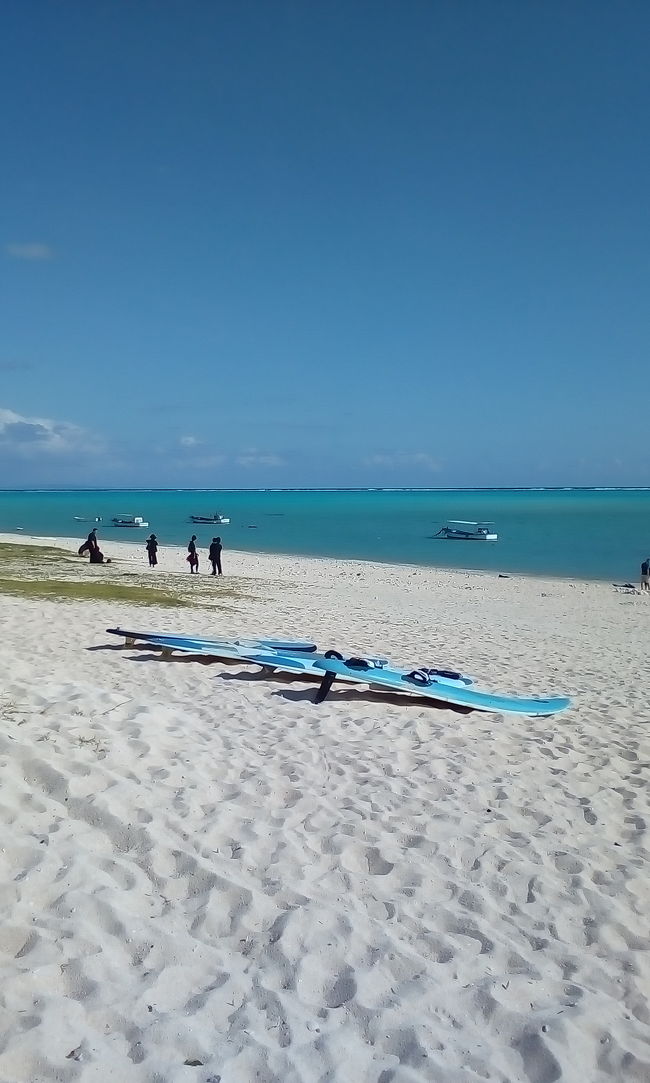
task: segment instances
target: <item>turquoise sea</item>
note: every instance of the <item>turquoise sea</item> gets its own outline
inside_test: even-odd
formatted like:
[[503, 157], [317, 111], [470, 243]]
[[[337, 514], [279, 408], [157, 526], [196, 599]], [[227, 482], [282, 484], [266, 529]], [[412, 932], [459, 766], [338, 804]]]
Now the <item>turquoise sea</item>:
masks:
[[[650, 554], [650, 489], [450, 490], [231, 490], [142, 490], [0, 491], [0, 531], [85, 538], [92, 525], [74, 522], [74, 516], [102, 516], [98, 532], [104, 551], [110, 556], [110, 541], [143, 541], [154, 530], [161, 544], [184, 544], [195, 531], [201, 547], [207, 546], [214, 534], [221, 534], [225, 548], [353, 558], [388, 562], [623, 581], [638, 579], [640, 561]], [[434, 540], [432, 535], [446, 519], [492, 520], [500, 537], [496, 544]], [[109, 522], [114, 515], [140, 515], [151, 524], [147, 531], [116, 529]], [[189, 514], [209, 514], [216, 510], [231, 518], [231, 525], [192, 527]]]

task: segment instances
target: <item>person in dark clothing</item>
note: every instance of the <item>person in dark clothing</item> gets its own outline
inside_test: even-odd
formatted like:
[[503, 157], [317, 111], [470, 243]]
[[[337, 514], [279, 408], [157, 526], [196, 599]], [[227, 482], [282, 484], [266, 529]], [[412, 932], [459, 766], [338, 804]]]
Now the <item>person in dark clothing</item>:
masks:
[[650, 591], [650, 557], [644, 560], [641, 565], [641, 580], [640, 585], [642, 591]]
[[146, 548], [148, 555], [150, 567], [156, 567], [157, 563], [157, 551], [158, 545], [156, 535], [152, 534], [146, 542]]
[[97, 563], [101, 561], [92, 560], [93, 553], [99, 552], [99, 547], [95, 528], [89, 534], [86, 541], [78, 550], [78, 555], [84, 555], [87, 551], [91, 559], [91, 563]]
[[199, 559], [196, 544], [196, 535], [193, 535], [188, 545], [188, 553], [187, 560], [190, 566], [190, 573], [198, 573], [199, 567]]
[[214, 537], [209, 549], [209, 557], [212, 568], [212, 575], [222, 575], [221, 556], [222, 549], [221, 538], [219, 537]]
[[97, 548], [91, 551], [89, 560], [90, 564], [96, 564], [111, 563], [111, 558], [105, 558], [102, 552]]
[[112, 563], [110, 558], [105, 558], [102, 552], [100, 551], [96, 533], [96, 529], [92, 529], [85, 542], [78, 548], [78, 555], [83, 556], [87, 553], [89, 557], [89, 563], [94, 564]]

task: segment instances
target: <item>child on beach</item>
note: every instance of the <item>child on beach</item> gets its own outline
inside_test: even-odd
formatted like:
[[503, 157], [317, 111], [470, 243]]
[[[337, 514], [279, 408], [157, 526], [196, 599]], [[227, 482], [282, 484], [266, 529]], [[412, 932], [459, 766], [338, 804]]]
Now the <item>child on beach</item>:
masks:
[[187, 560], [190, 566], [190, 573], [198, 573], [199, 569], [199, 559], [196, 544], [196, 535], [193, 535], [188, 545], [188, 553]]
[[111, 558], [105, 558], [103, 554], [98, 547], [91, 551], [89, 560], [90, 564], [107, 564], [111, 563]]

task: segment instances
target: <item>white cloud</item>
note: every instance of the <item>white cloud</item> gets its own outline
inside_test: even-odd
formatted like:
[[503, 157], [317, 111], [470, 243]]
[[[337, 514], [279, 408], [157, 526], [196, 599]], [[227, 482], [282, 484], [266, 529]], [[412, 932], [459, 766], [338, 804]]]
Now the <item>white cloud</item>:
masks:
[[13, 258], [30, 261], [47, 261], [54, 258], [54, 252], [52, 248], [46, 244], [35, 242], [30, 243], [10, 243], [4, 246], [6, 254]]
[[380, 453], [367, 456], [363, 461], [363, 465], [371, 467], [382, 466], [392, 470], [405, 467], [414, 467], [426, 470], [430, 472], [438, 472], [441, 468], [441, 462], [423, 451], [413, 453]]
[[187, 435], [180, 438], [179, 442], [182, 447], [188, 447], [188, 448], [197, 446], [199, 444], [199, 440], [195, 436], [191, 435]]
[[409, 462], [414, 465], [423, 467], [423, 468], [432, 472], [436, 472], [440, 471], [441, 467], [440, 461], [436, 459], [428, 453], [418, 452], [408, 457]]
[[235, 458], [236, 464], [245, 467], [280, 467], [285, 465], [285, 461], [280, 457], [274, 454], [266, 454], [258, 452], [257, 449], [249, 449]]
[[40, 455], [65, 454], [93, 446], [88, 433], [77, 425], [45, 418], [26, 417], [7, 409], [0, 409], [0, 449], [6, 450], [24, 457], [31, 457]]

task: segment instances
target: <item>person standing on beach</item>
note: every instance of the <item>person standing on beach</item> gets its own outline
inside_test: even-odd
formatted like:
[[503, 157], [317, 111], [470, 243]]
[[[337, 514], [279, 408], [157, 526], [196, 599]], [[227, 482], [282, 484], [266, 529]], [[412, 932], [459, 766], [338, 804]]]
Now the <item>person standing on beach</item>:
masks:
[[641, 563], [641, 571], [640, 586], [642, 591], [650, 591], [650, 556]]
[[157, 563], [157, 551], [158, 545], [156, 535], [152, 534], [146, 542], [146, 548], [148, 555], [150, 567], [156, 567]]
[[212, 565], [212, 575], [222, 575], [221, 556], [222, 549], [221, 538], [219, 537], [214, 537], [209, 549], [209, 559]]
[[93, 555], [100, 551], [96, 533], [96, 529], [93, 529], [89, 534], [86, 541], [78, 550], [78, 555], [84, 555], [87, 551], [92, 562], [98, 562], [92, 560]]
[[190, 566], [190, 573], [198, 573], [199, 567], [199, 559], [196, 544], [196, 535], [193, 535], [188, 545], [188, 553], [187, 560]]

